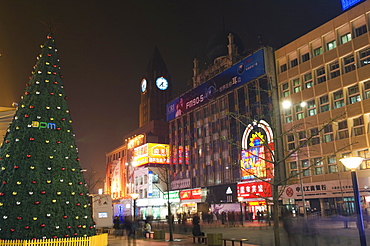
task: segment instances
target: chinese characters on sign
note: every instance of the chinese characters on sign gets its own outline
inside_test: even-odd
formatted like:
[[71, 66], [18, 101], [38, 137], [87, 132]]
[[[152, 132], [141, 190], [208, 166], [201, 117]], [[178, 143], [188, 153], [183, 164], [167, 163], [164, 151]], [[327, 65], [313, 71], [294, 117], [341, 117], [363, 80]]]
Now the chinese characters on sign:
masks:
[[249, 198], [263, 198], [270, 197], [272, 196], [271, 187], [270, 183], [262, 181], [255, 181], [257, 182], [252, 182], [238, 183], [237, 185], [238, 197]]

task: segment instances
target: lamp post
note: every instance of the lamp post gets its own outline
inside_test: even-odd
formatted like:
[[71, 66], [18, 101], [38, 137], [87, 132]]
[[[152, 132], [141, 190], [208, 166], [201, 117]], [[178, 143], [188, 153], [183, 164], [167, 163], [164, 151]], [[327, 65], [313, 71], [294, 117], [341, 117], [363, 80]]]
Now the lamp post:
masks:
[[362, 157], [346, 157], [348, 158], [344, 158], [340, 159], [340, 160], [344, 166], [350, 169], [351, 169], [351, 174], [353, 187], [355, 202], [355, 207], [357, 215], [357, 225], [359, 233], [360, 240], [360, 244], [361, 246], [365, 246], [367, 245], [366, 241], [366, 237], [365, 235], [363, 218], [362, 213], [360, 196], [359, 191], [358, 182], [356, 172], [357, 167], [362, 163], [363, 159]]
[[[303, 211], [304, 209], [303, 213], [304, 219], [307, 220], [307, 211], [306, 204], [304, 187], [303, 182], [303, 173], [302, 167], [300, 162], [299, 149], [296, 149], [296, 153], [297, 161], [299, 176], [300, 184], [300, 188], [302, 193]], [[282, 104], [282, 105], [284, 109], [288, 109], [295, 105], [300, 105], [302, 108], [306, 106], [306, 102], [300, 102], [293, 105], [290, 101], [284, 101]], [[296, 127], [293, 128], [294, 139], [294, 143], [297, 148], [299, 143], [299, 142], [296, 141], [297, 136], [296, 135]]]
[[130, 195], [133, 200], [133, 221], [137, 220], [136, 219], [136, 201], [139, 196], [139, 194], [135, 193], [134, 193], [130, 194]]
[[239, 197], [237, 198], [240, 205], [240, 220], [242, 227], [243, 225], [243, 216], [242, 205], [243, 197]]

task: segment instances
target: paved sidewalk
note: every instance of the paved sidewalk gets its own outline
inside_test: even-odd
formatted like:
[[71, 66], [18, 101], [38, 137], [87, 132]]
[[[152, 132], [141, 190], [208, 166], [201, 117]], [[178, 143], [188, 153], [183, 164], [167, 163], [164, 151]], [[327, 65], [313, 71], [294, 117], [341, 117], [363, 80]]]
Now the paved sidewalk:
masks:
[[[350, 228], [344, 228], [344, 221], [327, 220], [326, 219], [315, 221], [316, 234], [297, 234], [293, 240], [294, 241], [293, 245], [306, 246], [316, 245], [319, 246], [323, 245], [327, 246], [352, 245], [359, 245], [358, 232], [354, 222], [350, 224]], [[242, 245], [245, 246], [249, 246], [253, 245], [264, 246], [274, 246], [274, 238], [273, 227], [269, 226], [264, 223], [252, 222], [244, 222], [244, 226], [237, 225], [233, 226], [227, 226], [215, 223], [213, 224], [201, 224], [201, 229], [206, 233], [222, 233], [224, 237], [247, 238], [250, 240]], [[159, 240], [139, 238], [137, 239], [127, 238], [126, 236], [120, 237], [109, 236], [109, 246], [170, 246], [199, 245], [198, 243], [193, 244], [192, 239], [187, 236], [191, 234], [191, 226], [189, 225], [186, 233], [180, 225], [175, 226], [174, 242], [168, 242], [169, 236], [168, 231], [166, 234], [166, 240]], [[287, 235], [284, 229], [280, 226], [281, 245], [288, 246], [289, 244]], [[370, 242], [370, 227], [365, 229], [368, 242]]]

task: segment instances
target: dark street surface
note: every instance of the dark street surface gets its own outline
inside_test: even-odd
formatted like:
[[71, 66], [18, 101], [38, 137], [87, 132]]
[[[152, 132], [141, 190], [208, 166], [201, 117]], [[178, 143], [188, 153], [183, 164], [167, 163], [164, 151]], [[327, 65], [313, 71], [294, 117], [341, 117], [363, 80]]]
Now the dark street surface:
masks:
[[[308, 220], [309, 227], [301, 228], [300, 224], [302, 220], [293, 219], [294, 226], [298, 228], [292, 236], [289, 245], [289, 240], [286, 232], [281, 223], [280, 228], [281, 245], [285, 246], [294, 245], [304, 246], [339, 245], [360, 245], [358, 233], [355, 222], [349, 222], [349, 228], [345, 228], [345, 223], [340, 219], [326, 219]], [[256, 221], [252, 222], [244, 222], [244, 227], [238, 223], [234, 225], [223, 225], [217, 222], [210, 224], [201, 223], [201, 229], [205, 234], [212, 233], [222, 233], [222, 237], [246, 238], [250, 240], [242, 244], [244, 246], [250, 246], [254, 245], [265, 246], [274, 246], [274, 240], [273, 226], [269, 226], [265, 223], [260, 223]], [[186, 232], [182, 225], [175, 225], [174, 232], [174, 241], [168, 243], [169, 235], [166, 223], [152, 223], [152, 230], [164, 229], [166, 232], [166, 236], [165, 240], [149, 239], [145, 239], [139, 236], [135, 239], [124, 236], [114, 236], [112, 232], [109, 238], [109, 246], [127, 246], [162, 246], [167, 245], [176, 246], [193, 244], [192, 238], [187, 237], [191, 234], [191, 224], [187, 225]], [[370, 241], [370, 227], [365, 229], [368, 243]], [[231, 246], [231, 241], [226, 244]], [[234, 244], [239, 246], [239, 241]]]

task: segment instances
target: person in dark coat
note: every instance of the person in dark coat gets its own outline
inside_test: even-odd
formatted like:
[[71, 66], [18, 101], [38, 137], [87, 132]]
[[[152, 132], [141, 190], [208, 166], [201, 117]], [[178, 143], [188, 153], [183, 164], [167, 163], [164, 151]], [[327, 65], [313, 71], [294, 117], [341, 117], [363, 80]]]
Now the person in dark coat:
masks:
[[[205, 236], [205, 233], [201, 231], [200, 225], [199, 222], [199, 217], [197, 218], [194, 217], [193, 220], [193, 225], [192, 232], [193, 236]], [[204, 237], [203, 239], [202, 237], [202, 243], [206, 242], [205, 241]], [[200, 241], [198, 238], [198, 242]]]

